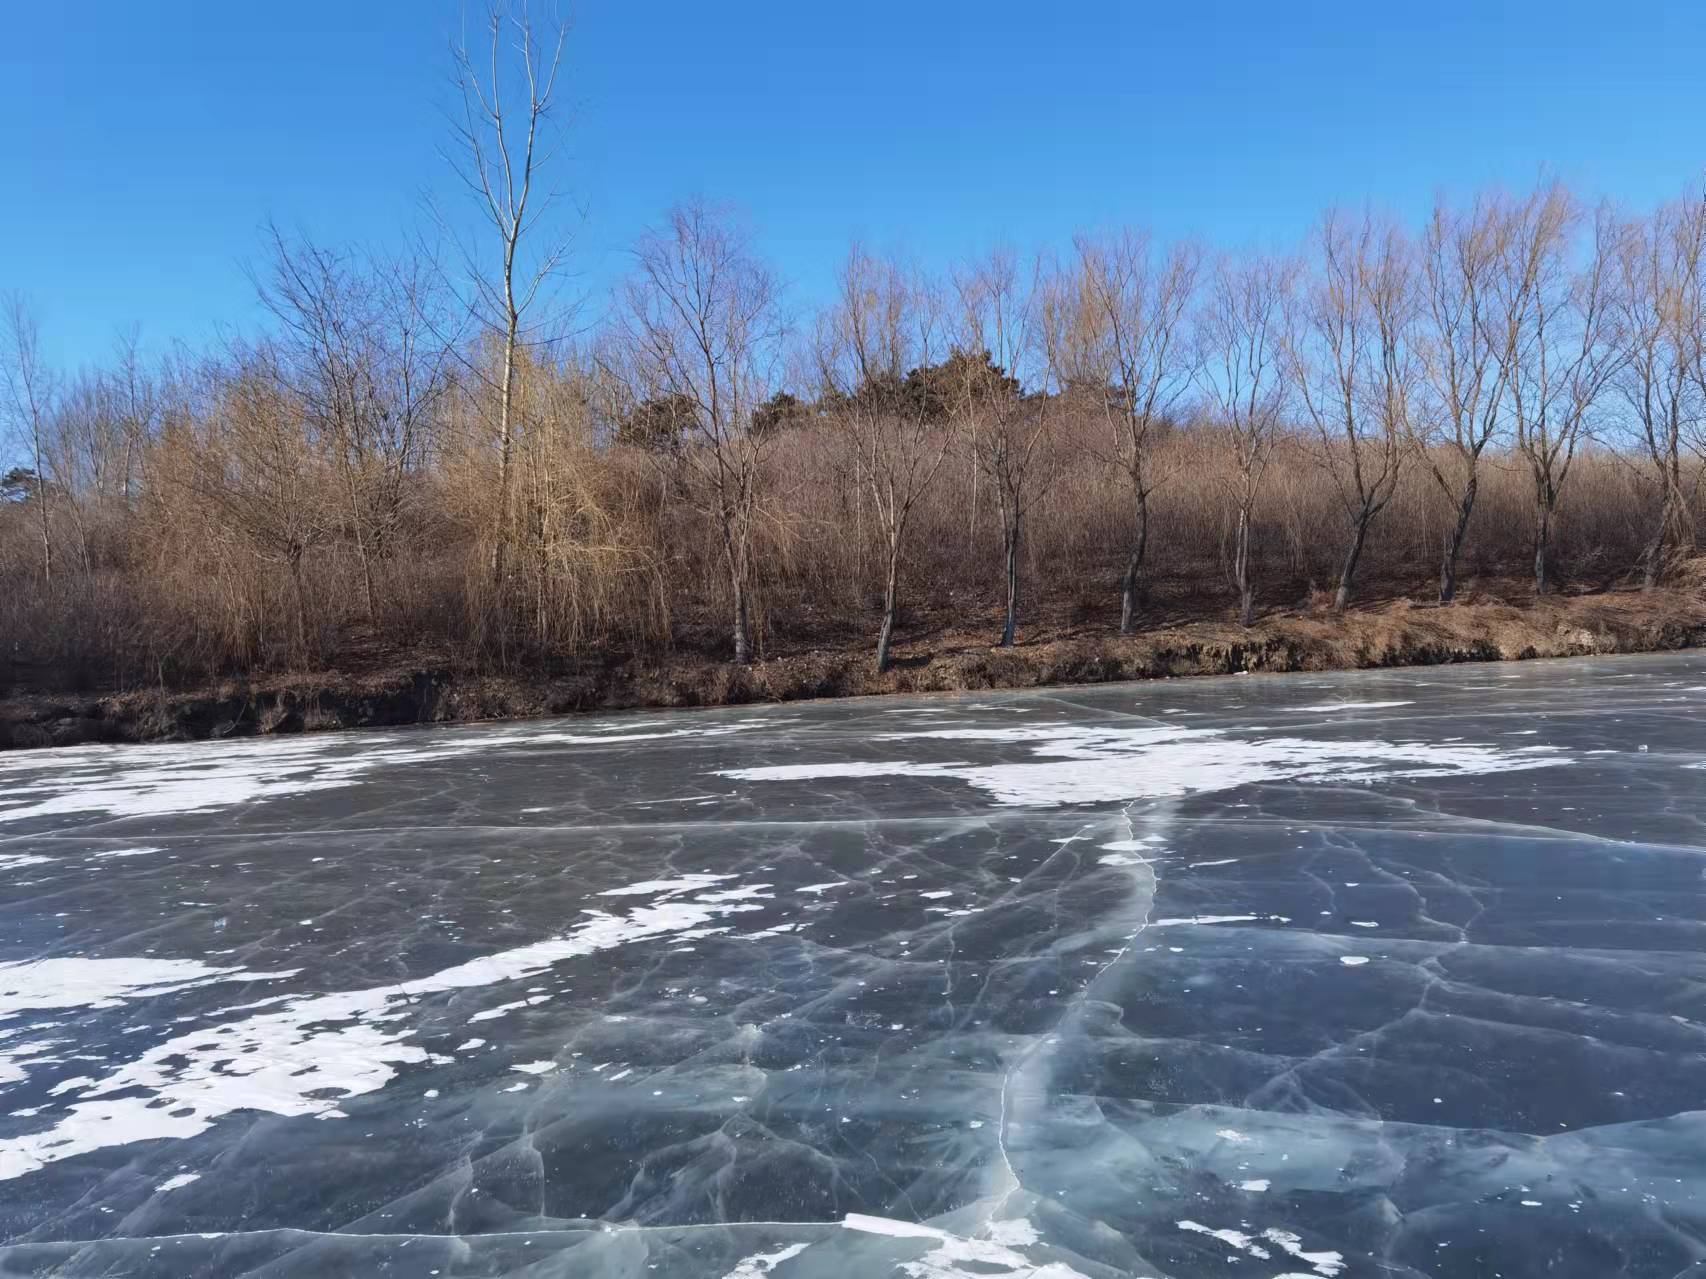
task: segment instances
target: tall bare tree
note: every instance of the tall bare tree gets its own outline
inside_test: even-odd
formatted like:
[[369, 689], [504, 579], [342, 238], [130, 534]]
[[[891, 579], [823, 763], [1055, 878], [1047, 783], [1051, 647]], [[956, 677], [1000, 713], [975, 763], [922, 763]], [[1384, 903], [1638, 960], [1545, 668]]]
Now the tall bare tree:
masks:
[[1616, 303], [1619, 327], [1625, 343], [1625, 360], [1613, 383], [1630, 411], [1660, 498], [1642, 557], [1643, 588], [1652, 590], [1664, 574], [1669, 556], [1683, 556], [1694, 544], [1692, 502], [1699, 485], [1699, 467], [1685, 477], [1684, 453], [1698, 446], [1702, 390], [1695, 377], [1702, 341], [1702, 257], [1706, 244], [1706, 204], [1696, 201], [1662, 207], [1650, 216], [1629, 221], [1618, 245]]
[[936, 355], [940, 322], [930, 289], [892, 262], [876, 259], [856, 244], [839, 275], [837, 300], [820, 323], [815, 352], [819, 376], [852, 459], [854, 481], [869, 499], [883, 537], [885, 553], [884, 604], [875, 657], [878, 672], [889, 669], [898, 602], [900, 568], [915, 507], [941, 469], [954, 438], [944, 423], [932, 420], [928, 398], [907, 383], [907, 374], [929, 366]]
[[[1533, 259], [1511, 260], [1510, 233], [1545, 196], [1542, 189], [1518, 204], [1491, 196], [1479, 197], [1468, 210], [1457, 211], [1437, 203], [1424, 230], [1419, 261], [1424, 299], [1421, 349], [1426, 408], [1412, 416], [1410, 424], [1416, 451], [1452, 513], [1442, 544], [1438, 599], [1444, 605], [1455, 599], [1462, 551], [1479, 492], [1484, 454], [1504, 434], [1505, 378], [1521, 331], [1517, 322], [1529, 306], [1537, 264]], [[1501, 273], [1515, 266], [1516, 277], [1506, 280]]]
[[1297, 264], [1289, 259], [1263, 255], [1222, 259], [1214, 271], [1196, 327], [1199, 342], [1198, 377], [1205, 400], [1225, 441], [1231, 467], [1226, 483], [1235, 521], [1231, 569], [1242, 626], [1254, 621], [1254, 585], [1251, 562], [1254, 510], [1279, 430], [1286, 400], [1285, 333], [1286, 310], [1296, 282]]
[[35, 504], [37, 511], [43, 582], [51, 585], [55, 574], [50, 507], [52, 483], [50, 475], [49, 432], [55, 394], [55, 380], [41, 358], [38, 323], [21, 294], [11, 294], [5, 304], [3, 337], [6, 344], [0, 374], [9, 402], [15, 433], [33, 458]]
[[152, 441], [158, 428], [161, 405], [160, 379], [143, 365], [140, 330], [133, 326], [119, 333], [116, 343], [116, 366], [111, 380], [124, 435], [124, 447], [121, 469], [122, 498], [127, 505], [134, 502], [147, 447]]
[[1500, 351], [1517, 452], [1529, 474], [1535, 509], [1533, 576], [1537, 595], [1550, 590], [1548, 558], [1558, 504], [1590, 425], [1588, 420], [1625, 357], [1613, 309], [1618, 228], [1608, 210], [1602, 208], [1591, 218], [1591, 240], [1583, 267], [1575, 269], [1571, 256], [1577, 232], [1586, 218], [1576, 200], [1560, 187], [1554, 187], [1519, 218], [1508, 241], [1499, 281], [1501, 319], [1517, 336]]
[[94, 569], [97, 527], [121, 499], [117, 489], [124, 451], [124, 424], [112, 377], [101, 371], [86, 371], [70, 379], [59, 391], [47, 433], [46, 461], [55, 483], [57, 506], [69, 524], [75, 561], [85, 576]]
[[959, 312], [954, 355], [947, 364], [955, 410], [979, 475], [994, 491], [1000, 519], [1006, 603], [1001, 648], [1015, 644], [1020, 592], [1020, 559], [1026, 520], [1058, 476], [1061, 460], [1052, 438], [1054, 405], [1050, 396], [1025, 394], [1021, 374], [1038, 351], [1039, 263], [1026, 270], [1010, 252], [998, 251], [962, 270], [954, 283]]
[[[1132, 504], [1133, 530], [1120, 585], [1122, 636], [1134, 632], [1141, 574], [1149, 542], [1151, 497], [1162, 478], [1153, 459], [1157, 436], [1174, 415], [1191, 386], [1192, 369], [1185, 328], [1200, 269], [1201, 255], [1194, 245], [1180, 243], [1158, 258], [1146, 233], [1128, 230], [1105, 237], [1078, 236], [1073, 276], [1050, 324], [1050, 348], [1058, 376], [1095, 396], [1103, 411], [1109, 459], [1126, 479]], [[1064, 322], [1077, 331], [1068, 338], [1060, 332]]]
[[1341, 612], [1347, 605], [1371, 526], [1395, 495], [1407, 449], [1415, 371], [1411, 340], [1414, 306], [1409, 248], [1396, 228], [1366, 215], [1357, 223], [1330, 212], [1314, 237], [1319, 261], [1298, 303], [1286, 344], [1299, 399], [1319, 439], [1319, 456], [1351, 527], [1335, 593], [1334, 609]]
[[516, 383], [519, 350], [541, 326], [529, 317], [568, 251], [566, 241], [548, 235], [541, 225], [557, 193], [538, 184], [553, 155], [549, 128], [568, 27], [562, 20], [536, 27], [526, 0], [497, 0], [486, 12], [486, 42], [477, 53], [465, 40], [452, 51], [462, 114], [453, 121], [455, 149], [451, 164], [472, 193], [492, 237], [494, 253], [468, 251], [474, 310], [502, 351], [495, 380], [498, 489], [490, 563], [493, 582], [502, 582], [510, 537]]
[[716, 519], [731, 595], [734, 661], [743, 664], [751, 660], [751, 595], [754, 571], [754, 538], [764, 457], [774, 433], [752, 430], [752, 415], [773, 388], [782, 331], [777, 283], [753, 253], [747, 237], [709, 206], [694, 202], [674, 209], [665, 226], [644, 236], [635, 251], [636, 273], [624, 288], [622, 321], [639, 400], [671, 399], [692, 409], [685, 414], [686, 447], [667, 456], [695, 481], [689, 487], [699, 505]]
[[337, 479], [343, 524], [356, 551], [368, 621], [379, 617], [377, 566], [388, 556], [398, 527], [408, 476], [421, 463], [436, 408], [448, 385], [450, 345], [443, 336], [451, 327], [437, 284], [440, 275], [431, 264], [409, 255], [364, 259], [332, 250], [302, 237], [291, 241], [273, 226], [269, 230], [270, 263], [254, 280], [263, 305], [280, 321], [282, 331], [270, 365], [281, 376], [313, 445], [324, 455]]

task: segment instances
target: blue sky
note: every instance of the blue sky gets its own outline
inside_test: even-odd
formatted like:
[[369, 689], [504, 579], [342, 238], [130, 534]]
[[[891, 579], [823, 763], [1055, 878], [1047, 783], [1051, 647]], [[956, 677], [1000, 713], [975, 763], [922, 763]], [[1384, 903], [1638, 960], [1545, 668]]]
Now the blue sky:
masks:
[[[1706, 171], [1706, 5], [1648, 0], [1614, 6], [1570, 0], [1429, 3], [1008, 3], [738, 0], [731, 4], [582, 0], [573, 7], [564, 99], [574, 114], [560, 176], [582, 207], [575, 267], [594, 294], [622, 269], [625, 247], [674, 200], [695, 193], [739, 206], [801, 306], [814, 302], [853, 235], [937, 265], [998, 242], [1024, 247], [1064, 243], [1075, 228], [1134, 223], [1227, 244], [1288, 242], [1332, 201], [1419, 213], [1437, 191], [1530, 182], [1544, 167], [1591, 192], [1642, 205], [1676, 194]], [[389, 241], [422, 224], [422, 197], [435, 193], [463, 209], [440, 153], [450, 92], [448, 44], [465, 10], [456, 0], [84, 0], [77, 4], [11, 5], [0, 19], [0, 114], [5, 198], [0, 200], [0, 290], [22, 289], [40, 314], [47, 353], [67, 366], [103, 356], [116, 329], [135, 322], [153, 344], [259, 323], [243, 266], [267, 217], [331, 242]]]

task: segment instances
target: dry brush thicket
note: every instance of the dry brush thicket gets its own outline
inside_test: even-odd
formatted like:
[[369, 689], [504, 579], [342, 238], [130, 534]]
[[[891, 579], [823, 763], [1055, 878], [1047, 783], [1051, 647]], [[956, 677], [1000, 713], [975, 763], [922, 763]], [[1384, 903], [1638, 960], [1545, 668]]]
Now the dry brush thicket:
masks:
[[[530, 101], [506, 113], [468, 66], [465, 152], [498, 266], [487, 271], [477, 243], [452, 268], [424, 253], [351, 254], [274, 232], [254, 281], [273, 323], [247, 341], [149, 363], [127, 342], [108, 367], [67, 377], [43, 364], [33, 315], [16, 298], [5, 315], [2, 401], [16, 442], [0, 508], [0, 624], [14, 686], [179, 686], [221, 674], [427, 660], [486, 670], [580, 667], [689, 650], [741, 662], [799, 648], [875, 648], [878, 666], [946, 631], [1010, 644], [1039, 615], [1053, 627], [1128, 632], [1193, 616], [1243, 620], [1271, 608], [1339, 609], [1382, 593], [1450, 600], [1477, 583], [1510, 592], [1661, 583], [1695, 552], [1706, 441], [1705, 205], [1688, 199], [1643, 215], [1587, 206], [1558, 185], [1439, 207], [1419, 228], [1334, 212], [1295, 253], [1223, 254], [1127, 232], [1084, 236], [1053, 254], [991, 253], [938, 280], [855, 245], [819, 314], [789, 317], [779, 283], [734, 223], [706, 205], [682, 206], [643, 240], [603, 319], [560, 341], [530, 320], [561, 247], [529, 244], [533, 134], [493, 147]], [[534, 110], [550, 95], [555, 52], [528, 41]]]

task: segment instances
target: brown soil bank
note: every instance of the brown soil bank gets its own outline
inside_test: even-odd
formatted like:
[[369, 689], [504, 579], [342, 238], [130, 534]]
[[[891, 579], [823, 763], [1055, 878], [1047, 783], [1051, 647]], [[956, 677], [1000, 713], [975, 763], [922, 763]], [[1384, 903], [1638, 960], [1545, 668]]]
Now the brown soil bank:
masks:
[[0, 747], [38, 747], [90, 742], [140, 742], [422, 723], [446, 723], [647, 707], [692, 707], [873, 694], [1000, 689], [1237, 672], [1317, 671], [1671, 650], [1706, 644], [1706, 603], [1690, 591], [1657, 590], [1553, 597], [1521, 604], [1482, 602], [1439, 608], [1400, 600], [1339, 615], [1310, 612], [1269, 617], [1248, 629], [1217, 621], [1190, 621], [1124, 639], [1113, 635], [1067, 632], [1000, 651], [969, 635], [937, 636], [928, 651], [902, 652], [896, 669], [878, 676], [867, 649], [799, 651], [738, 668], [701, 656], [619, 664], [548, 676], [465, 674], [424, 663], [392, 663], [380, 670], [354, 674], [332, 671], [271, 675], [184, 691], [136, 690], [95, 697], [18, 693], [0, 699]]

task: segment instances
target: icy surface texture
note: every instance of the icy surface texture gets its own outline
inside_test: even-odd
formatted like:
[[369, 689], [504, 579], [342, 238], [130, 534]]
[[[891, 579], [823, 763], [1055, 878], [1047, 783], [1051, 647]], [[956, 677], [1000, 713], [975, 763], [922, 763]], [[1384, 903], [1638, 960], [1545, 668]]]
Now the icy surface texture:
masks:
[[939, 1279], [1445, 1276], [1568, 1279], [1706, 1274], [1706, 659], [1682, 656], [1310, 677], [1219, 679], [1068, 690], [0, 756], [0, 1275], [822, 1277]]

